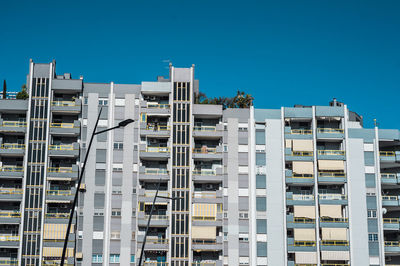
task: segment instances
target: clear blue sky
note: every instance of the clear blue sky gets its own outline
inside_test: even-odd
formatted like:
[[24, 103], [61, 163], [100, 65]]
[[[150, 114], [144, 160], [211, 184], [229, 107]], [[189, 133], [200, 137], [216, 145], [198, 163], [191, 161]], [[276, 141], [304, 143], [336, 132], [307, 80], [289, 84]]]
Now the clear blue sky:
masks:
[[382, 128], [400, 128], [399, 110], [400, 64], [400, 1], [338, 0], [248, 1], [168, 0], [116, 1], [0, 1], [0, 79], [6, 79], [10, 90], [17, 90], [25, 81], [30, 57], [36, 62], [49, 62], [54, 58], [57, 62], [57, 73], [70, 72], [76, 78], [82, 74], [88, 82], [136, 83], [155, 80], [157, 75], [167, 75], [166, 60], [170, 60], [175, 66], [185, 67], [196, 64], [196, 76], [200, 81], [200, 89], [210, 95], [233, 95], [238, 88], [255, 96], [255, 105], [259, 108], [277, 108], [296, 104], [313, 105], [325, 105], [334, 97], [348, 104], [349, 108], [364, 116], [366, 126], [372, 126], [372, 119], [376, 117]]

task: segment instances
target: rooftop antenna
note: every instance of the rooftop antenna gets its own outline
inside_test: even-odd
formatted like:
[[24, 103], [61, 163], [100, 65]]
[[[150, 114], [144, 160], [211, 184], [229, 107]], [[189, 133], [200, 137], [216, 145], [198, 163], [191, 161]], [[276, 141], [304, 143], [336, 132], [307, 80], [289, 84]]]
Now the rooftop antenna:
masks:
[[378, 124], [377, 119], [373, 119], [374, 123], [374, 127], [378, 127], [379, 123]]

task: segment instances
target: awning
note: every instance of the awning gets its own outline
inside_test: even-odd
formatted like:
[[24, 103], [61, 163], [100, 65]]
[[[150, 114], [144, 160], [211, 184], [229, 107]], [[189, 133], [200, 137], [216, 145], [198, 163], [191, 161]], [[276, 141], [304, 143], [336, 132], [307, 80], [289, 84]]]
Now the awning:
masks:
[[320, 217], [340, 218], [342, 218], [342, 209], [341, 205], [320, 205]]
[[295, 252], [295, 263], [298, 264], [317, 264], [317, 253], [315, 252]]
[[321, 260], [333, 260], [337, 261], [337, 260], [341, 261], [344, 260], [346, 261], [350, 259], [349, 252], [350, 251], [321, 251]]
[[340, 160], [318, 160], [318, 169], [321, 170], [337, 170], [344, 171], [344, 161]]
[[313, 141], [311, 140], [306, 140], [294, 139], [292, 143], [293, 148], [291, 149], [294, 151], [313, 151]]
[[[63, 248], [61, 247], [44, 247], [43, 250], [43, 257], [60, 257], [62, 256], [62, 252]], [[74, 257], [74, 249], [72, 248], [67, 248], [66, 255], [68, 257]]]
[[[66, 224], [44, 224], [44, 231], [43, 229], [44, 234], [43, 238], [46, 239], [64, 239], [66, 235], [67, 226], [69, 226]], [[74, 232], [74, 228], [72, 224], [70, 232]]]
[[193, 216], [208, 217], [216, 217], [217, 209], [217, 205], [215, 204], [203, 204], [195, 203], [197, 204], [193, 204]]
[[347, 228], [322, 228], [322, 239], [325, 240], [348, 240], [347, 235]]
[[306, 218], [315, 219], [315, 207], [313, 206], [303, 206], [295, 205], [294, 208], [294, 217], [301, 217]]
[[197, 239], [216, 239], [216, 227], [214, 226], [192, 226], [192, 238]]
[[294, 240], [297, 241], [315, 241], [316, 237], [315, 236], [315, 229], [299, 229], [295, 228], [294, 231]]
[[312, 162], [294, 161], [293, 164], [293, 173], [296, 174], [314, 174], [314, 169], [313, 162]]

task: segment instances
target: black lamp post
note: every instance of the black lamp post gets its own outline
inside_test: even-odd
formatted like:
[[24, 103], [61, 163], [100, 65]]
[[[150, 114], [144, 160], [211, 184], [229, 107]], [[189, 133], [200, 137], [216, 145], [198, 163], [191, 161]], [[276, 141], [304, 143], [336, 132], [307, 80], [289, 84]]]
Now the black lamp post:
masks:
[[66, 252], [68, 241], [69, 236], [74, 212], [77, 202], [79, 191], [81, 184], [82, 179], [86, 164], [94, 136], [114, 129], [123, 127], [135, 121], [132, 119], [127, 119], [123, 121], [119, 122], [117, 126], [110, 128], [97, 132], [96, 131], [102, 110], [102, 107], [99, 112], [97, 120], [94, 127], [86, 153], [83, 165], [80, 174], [78, 182], [77, 190], [76, 190], [73, 202], [71, 206], [71, 210], [69, 218], [69, 222], [67, 227], [65, 241], [64, 239], [64, 244], [62, 252], [61, 262], [61, 266], [64, 266], [64, 264]]

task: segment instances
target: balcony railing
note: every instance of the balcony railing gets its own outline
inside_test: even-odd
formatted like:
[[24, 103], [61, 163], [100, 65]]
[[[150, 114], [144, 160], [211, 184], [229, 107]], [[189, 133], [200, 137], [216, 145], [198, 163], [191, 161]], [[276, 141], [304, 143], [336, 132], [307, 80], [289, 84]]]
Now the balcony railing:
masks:
[[168, 244], [168, 239], [152, 239], [148, 237], [146, 241], [146, 243], [153, 244]]
[[325, 217], [321, 217], [320, 220], [321, 222], [328, 223], [344, 223], [348, 222], [348, 218], [335, 218]]
[[73, 173], [72, 167], [49, 167], [48, 170], [48, 172], [55, 173]]
[[70, 190], [48, 190], [46, 191], [47, 195], [60, 196], [68, 196], [72, 195], [72, 191]]
[[68, 219], [70, 214], [71, 213], [46, 213], [45, 217], [51, 219]]
[[294, 200], [310, 201], [314, 200], [314, 195], [305, 195], [297, 194], [293, 194], [291, 199]]
[[198, 192], [194, 192], [193, 195], [194, 198], [216, 198], [217, 194], [216, 191], [207, 191], [203, 192], [197, 191]]
[[161, 152], [165, 153], [170, 151], [169, 148], [170, 147], [158, 147], [152, 146], [154, 147], [149, 146], [146, 148], [146, 152]]
[[393, 151], [380, 151], [380, 156], [383, 157], [391, 157], [395, 156], [395, 152]]
[[293, 175], [288, 178], [294, 178], [307, 179], [314, 178], [314, 175], [312, 174], [291, 174]]
[[157, 126], [154, 124], [147, 124], [146, 128], [147, 130], [160, 131], [166, 131], [170, 130], [170, 126], [166, 125], [157, 125]]
[[0, 218], [20, 218], [21, 216], [21, 215], [20, 211], [0, 211]]
[[318, 173], [319, 177], [346, 177], [346, 174], [343, 172], [327, 172], [321, 171], [319, 172]]
[[9, 143], [5, 143], [1, 145], [0, 148], [3, 149], [18, 150], [25, 149], [25, 144]]
[[308, 157], [313, 156], [313, 152], [311, 151], [293, 151], [291, 155], [294, 156], [303, 156]]
[[0, 235], [0, 241], [4, 241], [11, 242], [19, 241], [20, 240], [20, 236], [18, 235]]
[[386, 241], [384, 242], [385, 246], [386, 247], [400, 247], [400, 241]]
[[57, 128], [72, 128], [76, 127], [74, 125], [74, 123], [52, 123], [51, 122], [50, 127]]
[[294, 217], [294, 223], [309, 224], [313, 224], [315, 223], [315, 219], [300, 217]]
[[[156, 191], [155, 191], [148, 190], [144, 192], [144, 196], [147, 197], [154, 197], [156, 193]], [[158, 194], [158, 196], [169, 197], [169, 192], [167, 191], [159, 191]]]
[[312, 134], [312, 130], [310, 129], [291, 129], [290, 133], [293, 134], [307, 135], [311, 135]]
[[18, 265], [18, 260], [16, 259], [0, 259], [0, 265]]
[[76, 102], [74, 101], [52, 101], [51, 104], [53, 106], [77, 106]]
[[384, 179], [396, 179], [397, 175], [396, 173], [381, 173], [381, 178]]
[[216, 126], [194, 126], [193, 129], [195, 131], [202, 131], [211, 132], [216, 131]]
[[336, 155], [343, 156], [345, 155], [345, 151], [343, 150], [318, 150], [318, 155]]
[[383, 222], [386, 224], [398, 224], [399, 222], [399, 218], [383, 218]]
[[[165, 214], [152, 214], [152, 220], [169, 220], [169, 216]], [[148, 219], [150, 215], [149, 214], [145, 214], [145, 218], [146, 220]]]
[[163, 262], [149, 261], [145, 261], [144, 260], [143, 265], [150, 266], [168, 266], [168, 262]]
[[194, 169], [193, 171], [193, 175], [197, 175], [210, 176], [215, 176], [216, 174], [216, 170], [210, 169]]
[[163, 104], [151, 103], [147, 103], [147, 108], [163, 109], [169, 109], [170, 107], [170, 105], [168, 104]]
[[168, 174], [168, 170], [165, 168], [146, 168], [145, 170], [145, 174], [150, 174], [148, 175], [153, 174], [151, 175], [157, 174], [155, 175], [164, 174]]
[[314, 241], [294, 241], [293, 246], [304, 247], [311, 247], [316, 246], [316, 242]]
[[213, 154], [217, 153], [216, 148], [210, 147], [203, 147], [201, 148], [195, 148], [193, 149], [193, 153], [206, 154]]
[[216, 262], [194, 262], [193, 261], [192, 266], [215, 266], [216, 264]]
[[6, 127], [25, 127], [27, 126], [27, 122], [23, 121], [3, 121], [1, 125], [1, 126]]
[[73, 145], [74, 144], [60, 144], [56, 145], [49, 145], [49, 150], [74, 150]]
[[19, 188], [6, 188], [0, 187], [0, 195], [4, 195], [17, 194], [23, 194], [23, 189]]
[[216, 240], [214, 239], [193, 239], [192, 242], [194, 244], [201, 245], [216, 244]]
[[335, 128], [317, 128], [317, 133], [325, 133], [336, 134], [340, 134], [344, 133], [344, 130], [343, 129]]
[[216, 219], [216, 217], [214, 216], [193, 216], [192, 218], [193, 220], [202, 221], [215, 221]]
[[321, 240], [321, 245], [328, 246], [347, 246], [349, 245], [349, 241], [343, 240]]
[[399, 200], [398, 199], [398, 196], [382, 196], [382, 200], [395, 201]]
[[347, 198], [347, 196], [346, 195], [338, 194], [319, 194], [319, 199], [328, 200], [346, 200]]
[[1, 167], [0, 166], [0, 171], [3, 172], [23, 172], [23, 169], [25, 169], [21, 166], [9, 165], [5, 165]]

